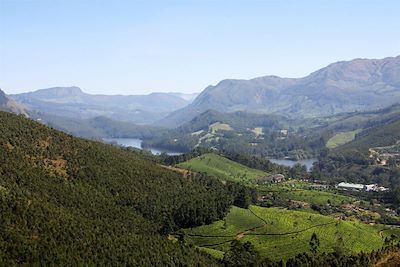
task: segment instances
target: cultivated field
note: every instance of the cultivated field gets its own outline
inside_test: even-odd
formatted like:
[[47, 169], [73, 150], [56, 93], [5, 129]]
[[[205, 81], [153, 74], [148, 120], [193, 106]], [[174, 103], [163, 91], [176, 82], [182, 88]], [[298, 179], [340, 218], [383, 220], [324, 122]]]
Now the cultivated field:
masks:
[[340, 220], [330, 216], [326, 216], [302, 211], [297, 211], [275, 208], [264, 208], [256, 206], [250, 206], [249, 210], [233, 207], [229, 213], [224, 219], [208, 225], [186, 230], [189, 241], [218, 257], [222, 257], [221, 252], [229, 250], [230, 242], [236, 238], [244, 242], [250, 241], [263, 257], [267, 257], [273, 260], [287, 259], [303, 252], [310, 252], [309, 242], [312, 234], [316, 233], [320, 241], [318, 253], [335, 251], [348, 254], [358, 253], [362, 251], [368, 252], [381, 248], [384, 244], [385, 237], [395, 234], [400, 237], [400, 230], [382, 226], [374, 226], [354, 221]]

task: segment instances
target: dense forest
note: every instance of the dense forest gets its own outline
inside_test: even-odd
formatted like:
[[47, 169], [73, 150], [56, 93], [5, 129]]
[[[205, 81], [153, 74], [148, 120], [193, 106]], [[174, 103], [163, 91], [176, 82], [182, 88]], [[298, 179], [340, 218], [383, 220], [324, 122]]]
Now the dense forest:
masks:
[[202, 176], [184, 177], [159, 166], [134, 152], [120, 149], [100, 143], [83, 140], [51, 129], [31, 120], [7, 113], [0, 112], [0, 214], [0, 265], [31, 264], [46, 265], [115, 264], [140, 266], [163, 265], [215, 265], [217, 261], [191, 248], [167, 240], [166, 234], [182, 227], [189, 227], [209, 223], [224, 216], [229, 206], [234, 203], [240, 203], [240, 199], [246, 192], [240, 187], [236, 188], [234, 184], [225, 185], [214, 179]]

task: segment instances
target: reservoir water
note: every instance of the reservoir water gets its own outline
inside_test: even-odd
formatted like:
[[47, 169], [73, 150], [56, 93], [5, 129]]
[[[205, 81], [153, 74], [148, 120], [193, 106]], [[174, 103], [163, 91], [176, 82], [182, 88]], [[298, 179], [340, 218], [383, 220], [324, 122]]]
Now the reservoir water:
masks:
[[[104, 138], [103, 140], [108, 143], [116, 143], [122, 146], [127, 147], [132, 147], [140, 149], [142, 149], [141, 145], [142, 141], [141, 139], [133, 138]], [[271, 162], [277, 164], [292, 167], [297, 163], [299, 163], [306, 166], [308, 171], [310, 170], [313, 164], [313, 163], [317, 161], [317, 159], [313, 158], [315, 159], [309, 159], [294, 161], [295, 160], [281, 159], [269, 159]], [[182, 154], [182, 152], [174, 151], [169, 151], [164, 149], [154, 148], [150, 148], [151, 153], [155, 155], [158, 155], [162, 153], [166, 153], [169, 155], [178, 155]]]
[[[133, 138], [104, 138], [103, 140], [107, 143], [116, 143], [119, 145], [126, 147], [132, 147], [140, 149], [142, 149], [141, 145], [142, 141], [141, 139]], [[170, 151], [162, 149], [156, 148], [150, 148], [151, 153], [155, 155], [158, 155], [162, 153], [165, 153], [169, 155], [179, 155], [183, 153], [176, 151]]]

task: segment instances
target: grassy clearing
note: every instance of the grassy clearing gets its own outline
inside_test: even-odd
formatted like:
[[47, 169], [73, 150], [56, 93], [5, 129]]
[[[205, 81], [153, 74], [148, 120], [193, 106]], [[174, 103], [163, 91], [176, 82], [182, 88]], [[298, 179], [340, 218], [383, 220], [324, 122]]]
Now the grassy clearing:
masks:
[[192, 159], [188, 161], [178, 164], [179, 167], [191, 170], [197, 172], [202, 172], [206, 173], [211, 176], [219, 178], [222, 180], [228, 180], [242, 182], [249, 182], [259, 177], [267, 175], [266, 173], [259, 170], [252, 169], [218, 155], [210, 153]]
[[394, 233], [400, 236], [400, 229], [392, 229], [382, 226], [373, 226], [361, 223], [357, 221], [339, 221], [332, 217], [309, 213], [300, 211], [296, 211], [274, 208], [264, 208], [256, 206], [251, 206], [249, 210], [233, 207], [230, 212], [224, 219], [209, 225], [185, 230], [189, 238], [196, 246], [209, 248], [223, 252], [229, 251], [230, 243], [233, 239], [239, 239], [244, 242], [250, 241], [260, 253], [262, 256], [267, 257], [273, 260], [287, 259], [303, 252], [309, 252], [309, 241], [313, 233], [316, 233], [320, 241], [319, 253], [326, 252], [332, 252], [336, 249], [344, 252], [350, 254], [358, 253], [362, 251], [368, 252], [379, 248], [384, 245], [384, 238]]
[[255, 127], [255, 128], [251, 130], [256, 136], [264, 135], [263, 134], [263, 128], [261, 127]]
[[347, 143], [353, 140], [354, 140], [355, 136], [363, 130], [361, 129], [356, 129], [358, 130], [345, 132], [337, 133], [336, 135], [329, 139], [326, 145], [326, 147], [331, 149]]
[[209, 131], [212, 133], [214, 133], [219, 130], [230, 131], [234, 129], [228, 124], [220, 123], [221, 122], [217, 122], [212, 124], [209, 127]]

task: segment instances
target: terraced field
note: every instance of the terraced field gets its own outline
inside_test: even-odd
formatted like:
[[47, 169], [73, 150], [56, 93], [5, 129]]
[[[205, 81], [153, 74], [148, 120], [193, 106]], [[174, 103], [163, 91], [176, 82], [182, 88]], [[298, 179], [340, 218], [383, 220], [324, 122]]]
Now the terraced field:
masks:
[[394, 234], [400, 237], [400, 230], [382, 226], [373, 226], [354, 221], [337, 220], [336, 218], [312, 213], [275, 208], [264, 208], [256, 206], [250, 206], [248, 210], [234, 207], [224, 219], [208, 225], [186, 230], [189, 240], [199, 247], [218, 257], [222, 257], [221, 252], [229, 250], [230, 242], [235, 239], [251, 242], [263, 257], [267, 257], [273, 260], [287, 259], [301, 253], [310, 251], [309, 243], [312, 233], [316, 233], [320, 241], [318, 253], [340, 250], [350, 254], [364, 251], [368, 252], [383, 247], [385, 237]]
[[179, 164], [176, 166], [183, 168], [191, 170], [197, 172], [202, 172], [206, 173], [211, 176], [219, 178], [222, 180], [228, 180], [242, 182], [249, 182], [259, 177], [267, 175], [268, 174], [264, 172], [259, 170], [252, 169], [218, 155], [210, 153], [192, 159], [188, 161]]

